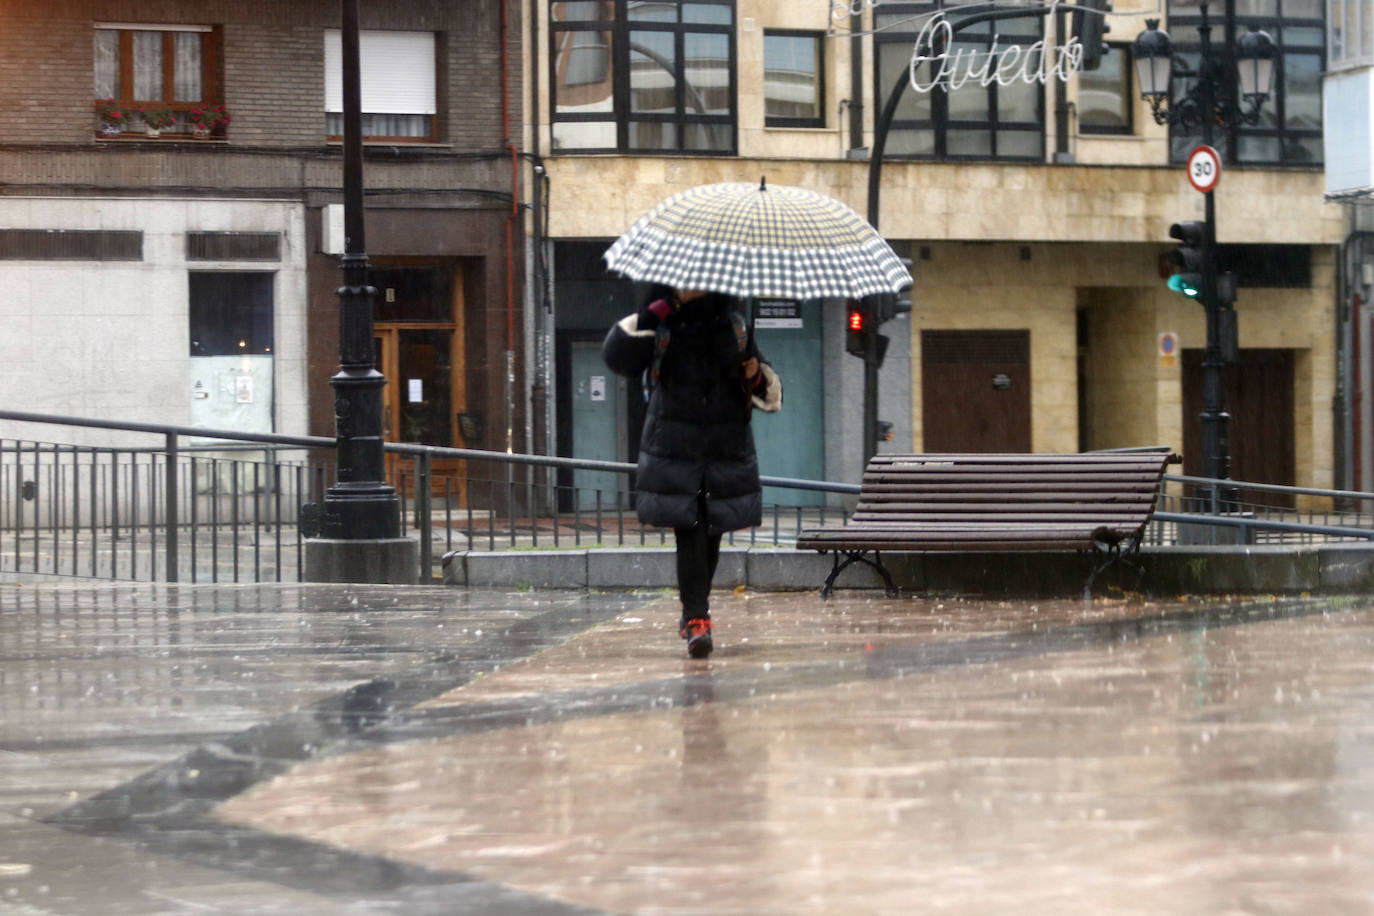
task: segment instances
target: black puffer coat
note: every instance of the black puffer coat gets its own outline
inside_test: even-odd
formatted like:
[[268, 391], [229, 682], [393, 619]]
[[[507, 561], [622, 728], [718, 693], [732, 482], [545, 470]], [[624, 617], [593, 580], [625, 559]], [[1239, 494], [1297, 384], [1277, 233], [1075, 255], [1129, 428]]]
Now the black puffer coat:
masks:
[[611, 328], [603, 345], [603, 357], [611, 370], [632, 377], [653, 369], [655, 348], [664, 348], [654, 378], [638, 455], [637, 514], [645, 524], [685, 529], [699, 524], [698, 493], [704, 493], [709, 530], [714, 533], [758, 525], [762, 520], [761, 485], [750, 419], [753, 408], [776, 412], [782, 405], [782, 387], [774, 371], [760, 358], [763, 382], [747, 391], [741, 376], [741, 361], [759, 354], [748, 336], [735, 298], [712, 293], [687, 303], [653, 330], [640, 329], [645, 313], [631, 314]]

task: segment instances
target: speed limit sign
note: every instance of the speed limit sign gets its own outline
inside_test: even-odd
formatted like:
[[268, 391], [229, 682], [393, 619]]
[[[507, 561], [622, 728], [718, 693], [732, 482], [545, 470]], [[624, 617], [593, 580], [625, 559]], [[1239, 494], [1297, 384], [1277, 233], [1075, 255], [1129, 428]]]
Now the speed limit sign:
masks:
[[1189, 153], [1186, 164], [1188, 180], [1196, 191], [1204, 193], [1214, 189], [1220, 177], [1221, 165], [1219, 155], [1215, 149], [1206, 145], [1199, 145]]

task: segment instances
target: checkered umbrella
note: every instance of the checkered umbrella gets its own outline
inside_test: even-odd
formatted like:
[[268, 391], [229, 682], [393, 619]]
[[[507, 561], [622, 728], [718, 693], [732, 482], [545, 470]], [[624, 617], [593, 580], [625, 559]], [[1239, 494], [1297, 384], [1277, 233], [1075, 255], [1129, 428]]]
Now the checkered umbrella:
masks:
[[908, 269], [874, 228], [851, 208], [825, 195], [799, 187], [767, 186], [762, 183], [717, 183], [695, 187], [665, 199], [637, 221], [603, 256], [609, 268], [635, 280], [663, 283], [680, 290], [708, 290], [741, 296], [804, 300], [822, 298], [858, 298], [870, 294], [899, 291], [912, 283]]

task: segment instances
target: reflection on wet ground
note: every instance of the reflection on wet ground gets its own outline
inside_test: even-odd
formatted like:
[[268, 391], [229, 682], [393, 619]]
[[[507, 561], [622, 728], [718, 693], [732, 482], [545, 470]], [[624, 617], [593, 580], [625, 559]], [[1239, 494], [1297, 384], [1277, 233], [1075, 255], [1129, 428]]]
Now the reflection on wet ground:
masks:
[[1374, 900], [1374, 613], [1363, 599], [1000, 602], [799, 593], [717, 595], [717, 653], [707, 662], [688, 661], [675, 634], [676, 602], [660, 593], [521, 592], [368, 586], [0, 587], [0, 913], [356, 912], [475, 913], [1073, 913], [1370, 912]]

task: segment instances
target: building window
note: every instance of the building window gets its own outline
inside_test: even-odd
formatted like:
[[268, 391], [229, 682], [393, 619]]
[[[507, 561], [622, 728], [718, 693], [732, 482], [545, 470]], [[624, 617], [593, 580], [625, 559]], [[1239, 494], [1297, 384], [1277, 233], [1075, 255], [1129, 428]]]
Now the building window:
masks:
[[152, 25], [101, 23], [94, 28], [94, 90], [96, 101], [113, 100], [127, 116], [122, 126], [126, 131], [141, 131], [144, 127], [138, 110], [156, 107], [172, 108], [177, 123], [165, 129], [170, 132], [190, 132], [191, 126], [185, 115], [196, 106], [219, 103], [218, 65], [220, 42], [218, 30], [208, 26]]
[[[365, 31], [359, 33], [359, 71], [363, 137], [372, 140], [430, 142], [437, 140], [436, 43], [434, 34], [429, 32]], [[340, 139], [343, 132], [342, 46], [340, 30], [325, 30], [325, 104], [327, 133], [331, 139]]]
[[[937, 87], [925, 93], [906, 87], [887, 138], [885, 154], [894, 158], [1044, 160], [1044, 87], [1014, 79], [1003, 86], [991, 79], [986, 87], [975, 77], [954, 90]], [[881, 111], [899, 78], [908, 71], [917, 34], [929, 15], [946, 8], [952, 22], [959, 20], [962, 0], [937, 0], [921, 3], [884, 3], [875, 10], [876, 34], [875, 111]], [[1043, 16], [1012, 16], [972, 25], [957, 32], [950, 53], [973, 54], [975, 72], [987, 62], [988, 55], [1018, 44], [1023, 50], [1043, 39]], [[918, 79], [932, 79], [932, 64], [926, 61], [917, 71]]]
[[1132, 91], [1132, 65], [1129, 46], [1113, 44], [1102, 57], [1099, 69], [1078, 72], [1078, 87], [1077, 110], [1079, 129], [1082, 134], [1109, 134], [1128, 135], [1133, 133], [1134, 97]]
[[1328, 0], [1330, 12], [1328, 46], [1330, 55], [1329, 68], [1334, 71], [1374, 64], [1374, 10], [1368, 0]]
[[593, 0], [589, 2], [551, 2], [550, 7], [553, 145], [557, 151], [643, 151], [679, 153], [734, 153], [736, 143], [734, 0]]
[[[1258, 164], [1322, 164], [1322, 75], [1325, 64], [1324, 0], [1248, 0], [1237, 5], [1236, 26], [1237, 35], [1252, 25], [1267, 32], [1281, 51], [1275, 69], [1273, 92], [1264, 103], [1258, 125], [1217, 129], [1213, 142], [1225, 161]], [[1177, 56], [1195, 71], [1200, 58], [1200, 40], [1196, 30], [1200, 20], [1196, 3], [1189, 0], [1168, 0], [1168, 31]], [[1171, 129], [1171, 161], [1182, 162], [1198, 143], [1198, 132]], [[1210, 15], [1213, 53], [1224, 53], [1224, 29], [1221, 15]], [[1174, 81], [1174, 97], [1179, 97], [1188, 87], [1184, 80]]]
[[766, 30], [764, 36], [764, 67], [765, 125], [771, 127], [792, 127], [819, 128], [825, 126], [824, 55], [824, 33], [784, 30]]
[[273, 349], [273, 296], [274, 274], [262, 272], [190, 272], [189, 277], [189, 332], [191, 356], [239, 356], [271, 353]]

